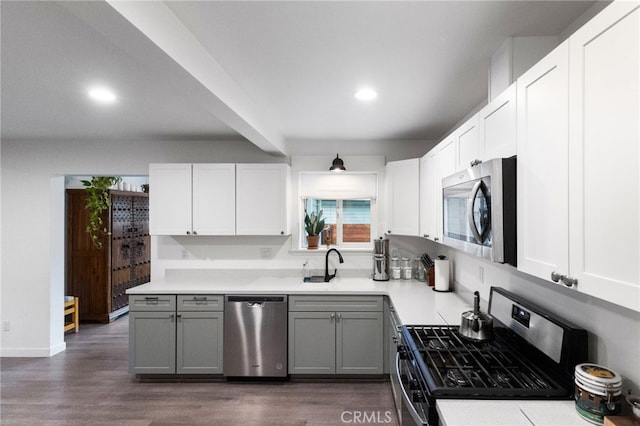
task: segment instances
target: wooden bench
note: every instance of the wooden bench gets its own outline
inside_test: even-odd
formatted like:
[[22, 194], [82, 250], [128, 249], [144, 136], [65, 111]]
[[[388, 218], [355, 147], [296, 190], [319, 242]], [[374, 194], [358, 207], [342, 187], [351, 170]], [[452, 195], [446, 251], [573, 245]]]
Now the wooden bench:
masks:
[[78, 297], [70, 296], [65, 296], [64, 309], [64, 333], [73, 329], [76, 334], [79, 330], [79, 306]]

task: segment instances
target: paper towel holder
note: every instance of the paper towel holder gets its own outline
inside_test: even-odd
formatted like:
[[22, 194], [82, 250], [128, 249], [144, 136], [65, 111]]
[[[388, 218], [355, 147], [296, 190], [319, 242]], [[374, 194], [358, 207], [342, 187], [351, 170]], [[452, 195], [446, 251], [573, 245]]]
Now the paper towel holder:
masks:
[[[453, 291], [451, 287], [450, 278], [450, 267], [449, 260], [443, 255], [439, 255], [435, 261], [435, 284], [432, 289], [436, 292], [440, 292], [444, 293]], [[441, 266], [444, 262], [446, 265], [446, 271], [439, 275], [438, 267], [439, 263]], [[443, 278], [447, 281], [446, 288], [442, 288], [443, 286], [438, 286], [438, 280]]]

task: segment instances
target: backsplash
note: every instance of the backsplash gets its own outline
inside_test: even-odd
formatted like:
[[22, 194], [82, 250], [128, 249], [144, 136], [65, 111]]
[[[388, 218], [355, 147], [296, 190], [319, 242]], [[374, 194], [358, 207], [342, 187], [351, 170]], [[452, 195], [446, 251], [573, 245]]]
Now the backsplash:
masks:
[[606, 366], [623, 376], [623, 392], [630, 391], [635, 394], [640, 394], [640, 370], [637, 363], [640, 357], [640, 312], [636, 312], [535, 277], [522, 273], [512, 266], [494, 263], [421, 238], [412, 237], [390, 236], [390, 246], [392, 251], [396, 249], [417, 255], [426, 252], [432, 256], [445, 255], [451, 260], [452, 268], [451, 281], [454, 289], [463, 299], [471, 301], [473, 291], [479, 291], [483, 300], [488, 302], [491, 286], [503, 287], [550, 311], [589, 331], [589, 351], [590, 361]]

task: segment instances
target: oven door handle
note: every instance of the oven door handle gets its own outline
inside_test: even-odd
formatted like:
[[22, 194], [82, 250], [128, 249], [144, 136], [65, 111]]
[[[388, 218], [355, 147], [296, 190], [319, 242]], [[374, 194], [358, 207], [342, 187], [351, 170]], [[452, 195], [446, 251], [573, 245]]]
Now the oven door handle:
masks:
[[419, 424], [424, 424], [424, 425], [428, 424], [426, 419], [423, 419], [416, 410], [413, 405], [411, 400], [407, 394], [400, 376], [400, 358], [399, 353], [396, 353], [396, 374], [403, 396], [402, 394], [403, 403], [406, 404], [414, 421]]

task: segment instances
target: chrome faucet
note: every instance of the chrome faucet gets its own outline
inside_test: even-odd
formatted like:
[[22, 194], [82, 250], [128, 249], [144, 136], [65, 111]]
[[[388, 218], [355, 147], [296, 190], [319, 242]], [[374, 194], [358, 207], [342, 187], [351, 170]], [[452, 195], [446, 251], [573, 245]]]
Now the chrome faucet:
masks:
[[336, 252], [339, 257], [339, 262], [341, 263], [345, 263], [341, 254], [337, 249], [333, 248], [331, 248], [326, 252], [325, 261], [325, 272], [324, 281], [327, 282], [334, 278], [337, 272], [337, 269], [334, 270], [334, 274], [330, 275], [329, 273], [328, 266], [328, 258], [330, 253], [334, 251]]

